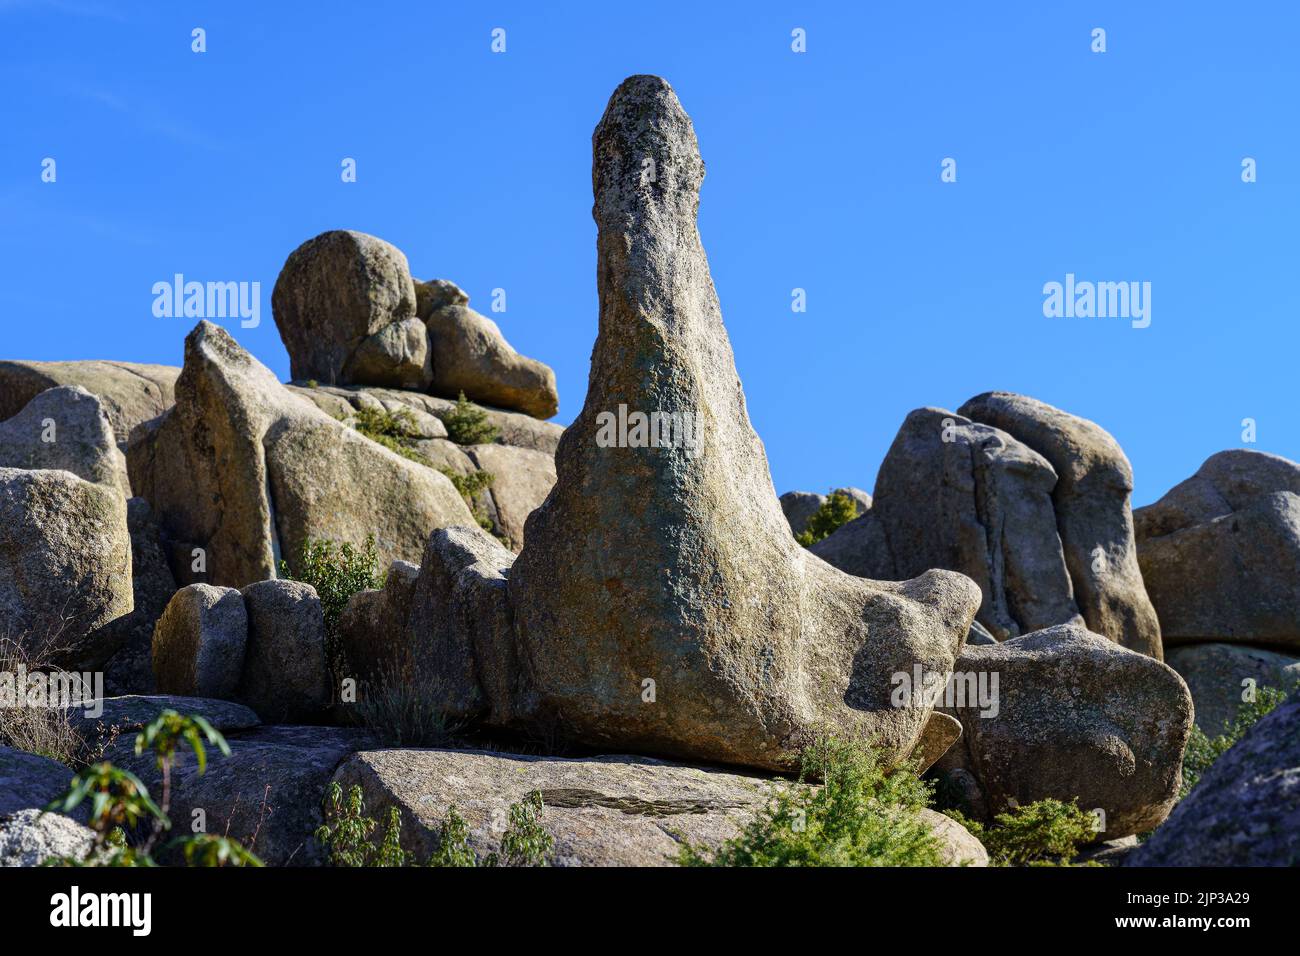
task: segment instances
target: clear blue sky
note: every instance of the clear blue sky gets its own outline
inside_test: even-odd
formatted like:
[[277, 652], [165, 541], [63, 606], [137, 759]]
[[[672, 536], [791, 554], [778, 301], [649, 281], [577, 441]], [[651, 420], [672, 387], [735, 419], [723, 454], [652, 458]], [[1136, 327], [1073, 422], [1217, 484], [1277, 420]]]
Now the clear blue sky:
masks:
[[[589, 137], [615, 85], [630, 73], [666, 76], [693, 118], [707, 165], [700, 224], [755, 426], [766, 444], [778, 492], [852, 484], [868, 488], [905, 413], [921, 405], [955, 406], [988, 388], [1024, 392], [1099, 422], [1117, 437], [1135, 466], [1137, 504], [1151, 502], [1217, 450], [1241, 445], [1241, 419], [1258, 420], [1258, 448], [1300, 459], [1296, 259], [1300, 198], [1300, 17], [1295, 3], [1113, 2], [761, 4], [652, 3], [547, 4], [152, 2], [0, 0], [0, 295], [6, 359], [106, 358], [178, 364], [190, 320], [153, 317], [151, 286], [180, 272], [195, 280], [261, 281], [263, 324], [253, 331], [228, 322], [239, 341], [284, 378], [289, 364], [270, 315], [270, 291], [286, 255], [302, 241], [328, 228], [351, 228], [382, 236], [406, 252], [416, 277], [454, 279], [485, 312], [494, 287], [506, 289], [508, 312], [494, 316], [516, 348], [556, 368], [564, 423], [581, 409], [597, 315]], [[1045, 319], [1042, 286], [1070, 272], [1085, 280], [1152, 282], [1152, 326], [1137, 331], [1122, 319]], [[357, 159], [358, 183], [340, 182], [341, 158]], [[191, 28], [206, 28], [208, 52], [191, 53]], [[1241, 183], [1241, 160], [1258, 160], [1258, 183]], [[1092, 28], [1107, 29], [1107, 53], [1090, 52]], [[40, 182], [42, 158], [57, 159], [57, 183]], [[957, 183], [939, 181], [943, 158], [957, 159]], [[807, 313], [791, 312], [792, 288], [807, 289]], [[492, 28], [506, 29], [506, 53], [490, 52]], [[807, 53], [790, 51], [793, 28], [807, 30]]]

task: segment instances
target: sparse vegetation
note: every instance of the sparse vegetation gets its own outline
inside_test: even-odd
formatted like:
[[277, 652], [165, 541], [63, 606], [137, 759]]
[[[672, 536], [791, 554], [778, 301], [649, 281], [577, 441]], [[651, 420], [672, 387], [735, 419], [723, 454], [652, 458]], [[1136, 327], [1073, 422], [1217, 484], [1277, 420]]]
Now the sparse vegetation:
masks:
[[1213, 764], [1248, 732], [1258, 721], [1271, 712], [1285, 700], [1287, 695], [1281, 691], [1268, 687], [1259, 687], [1256, 692], [1254, 699], [1241, 704], [1235, 719], [1222, 733], [1212, 738], [1194, 725], [1183, 757], [1180, 799], [1186, 797]]
[[[366, 815], [362, 790], [357, 784], [350, 787], [345, 798], [340, 784], [332, 782], [327, 791], [324, 808], [326, 823], [317, 830], [316, 837], [326, 848], [331, 865], [342, 867], [401, 867], [418, 865], [400, 845], [401, 817], [396, 807], [390, 807], [384, 825]], [[500, 851], [489, 853], [481, 865], [469, 842], [469, 827], [453, 805], [441, 823], [439, 845], [426, 865], [436, 867], [546, 866], [553, 848], [553, 839], [539, 823], [544, 808], [540, 793], [534, 792], [509, 808]]]
[[479, 526], [492, 533], [494, 528], [492, 521], [485, 511], [479, 497], [494, 481], [495, 477], [492, 473], [482, 470], [476, 470], [467, 474], [460, 474], [448, 468], [437, 469], [450, 480], [465, 501]]
[[[152, 852], [172, 825], [168, 816], [172, 770], [182, 744], [194, 754], [200, 776], [207, 770], [207, 746], [214, 746], [227, 757], [231, 751], [223, 736], [201, 716], [183, 716], [168, 708], [138, 734], [134, 747], [137, 755], [152, 751], [161, 774], [161, 799], [156, 803], [145, 784], [134, 774], [105, 761], [89, 766], [74, 777], [67, 792], [45, 809], [49, 812], [69, 813], [86, 800], [90, 802], [89, 826], [94, 835], [92, 845], [83, 859], [51, 858], [45, 865], [111, 867], [156, 867]], [[188, 866], [262, 866], [262, 862], [238, 841], [223, 835], [199, 834], [177, 838], [165, 846], [179, 850]], [[152, 825], [139, 844], [129, 843], [126, 832], [151, 821]]]
[[833, 736], [818, 741], [804, 753], [799, 783], [822, 782], [816, 786], [776, 786], [770, 802], [758, 812], [741, 833], [714, 851], [687, 844], [678, 858], [684, 866], [942, 866], [939, 841], [918, 815], [930, 797], [930, 786], [908, 767], [886, 769], [876, 752]]
[[490, 423], [484, 410], [468, 400], [462, 390], [454, 408], [443, 416], [442, 420], [452, 441], [461, 445], [485, 444], [494, 442], [499, 435], [499, 429]]
[[432, 468], [432, 462], [413, 447], [413, 442], [420, 437], [415, 430], [414, 417], [407, 408], [392, 412], [370, 406], [357, 409], [353, 418], [353, 426], [361, 434], [405, 458]]
[[357, 721], [376, 736], [385, 746], [406, 747], [446, 746], [460, 728], [435, 703], [443, 698], [434, 679], [421, 674], [413, 662], [383, 664], [373, 680], [367, 681], [355, 708]]
[[1094, 839], [1097, 833], [1097, 821], [1093, 814], [1079, 808], [1075, 802], [1066, 803], [1049, 798], [997, 815], [992, 824], [986, 825], [968, 819], [956, 811], [948, 811], [948, 815], [960, 823], [985, 846], [992, 866], [1071, 866], [1080, 846]]
[[827, 499], [809, 519], [805, 530], [796, 536], [798, 543], [807, 548], [827, 537], [840, 527], [859, 516], [858, 504], [853, 498], [840, 492], [831, 491]]
[[[68, 711], [61, 707], [47, 706], [43, 703], [30, 706], [27, 701], [15, 700], [0, 707], [0, 744], [56, 760], [69, 766], [76, 766], [84, 762], [87, 755], [85, 745], [71, 723]], [[15, 639], [1, 638], [0, 643], [0, 674], [37, 673], [51, 675], [59, 672], [36, 653], [27, 650], [24, 643]]]

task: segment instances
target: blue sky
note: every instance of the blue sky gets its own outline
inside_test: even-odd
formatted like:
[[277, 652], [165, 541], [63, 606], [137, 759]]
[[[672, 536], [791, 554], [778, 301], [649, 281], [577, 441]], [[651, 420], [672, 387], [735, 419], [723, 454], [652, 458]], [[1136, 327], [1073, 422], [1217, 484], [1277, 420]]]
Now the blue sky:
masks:
[[[404, 250], [417, 277], [454, 279], [486, 313], [494, 287], [507, 290], [507, 312], [493, 315], [515, 347], [556, 368], [564, 423], [581, 409], [597, 316], [589, 135], [617, 83], [645, 71], [666, 76], [693, 118], [707, 167], [699, 222], [755, 426], [766, 444], [778, 492], [852, 484], [867, 488], [907, 411], [925, 404], [953, 408], [988, 388], [1023, 392], [1097, 421], [1117, 437], [1135, 466], [1137, 504], [1151, 502], [1217, 450], [1242, 445], [1242, 418], [1257, 420], [1257, 448], [1298, 459], [1296, 223], [1300, 222], [1300, 14], [1293, 3], [1099, 3], [751, 4], [742, 16], [734, 4], [404, 4], [391, 2], [287, 4], [0, 0], [0, 303], [4, 316], [4, 359], [104, 358], [177, 364], [191, 320], [154, 318], [152, 284], [172, 278], [261, 282], [263, 322], [256, 330], [226, 322], [243, 345], [285, 378], [289, 363], [271, 318], [270, 293], [283, 259], [302, 241], [332, 227], [373, 232]], [[1045, 318], [1042, 286], [1069, 273], [1081, 280], [1151, 282], [1151, 326], [1135, 330], [1126, 319]], [[358, 182], [340, 182], [341, 158], [357, 159]], [[939, 181], [943, 158], [957, 160], [957, 183]], [[1258, 182], [1241, 182], [1242, 158], [1257, 160]], [[192, 28], [207, 30], [207, 53], [191, 52]], [[57, 182], [40, 182], [43, 158], [57, 160]], [[791, 52], [792, 29], [807, 30], [807, 53]], [[506, 53], [490, 52], [494, 27], [506, 29]], [[791, 311], [792, 288], [806, 289], [807, 312]], [[1093, 28], [1106, 29], [1106, 53], [1091, 52]]]

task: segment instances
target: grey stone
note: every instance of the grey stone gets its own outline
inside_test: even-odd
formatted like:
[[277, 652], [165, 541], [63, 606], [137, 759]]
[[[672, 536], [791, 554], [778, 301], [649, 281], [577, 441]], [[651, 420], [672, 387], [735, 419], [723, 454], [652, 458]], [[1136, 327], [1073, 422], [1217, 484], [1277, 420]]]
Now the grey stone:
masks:
[[203, 584], [191, 584], [177, 591], [158, 620], [153, 637], [152, 654], [156, 685], [163, 694], [224, 699], [235, 698], [243, 669], [248, 632], [248, 619], [243, 598], [238, 590]]
[[24, 809], [7, 816], [0, 815], [0, 867], [36, 867], [53, 858], [83, 860], [92, 847], [94, 835], [90, 829], [77, 821], [58, 813], [43, 813], [38, 809]]
[[274, 723], [312, 722], [322, 718], [330, 702], [330, 676], [327, 662], [325, 622], [321, 602], [314, 587], [301, 582], [284, 580], [267, 580], [246, 586], [241, 590], [247, 615], [248, 632], [239, 697], [265, 719]]
[[1194, 700], [1196, 725], [1211, 738], [1222, 733], [1236, 720], [1247, 689], [1272, 688], [1288, 694], [1300, 688], [1300, 657], [1259, 648], [1225, 643], [1201, 643], [1168, 648], [1165, 661], [1177, 671], [1187, 684]]
[[156, 690], [152, 665], [152, 639], [155, 626], [177, 588], [161, 541], [160, 530], [147, 501], [141, 497], [127, 500], [127, 521], [131, 544], [131, 579], [134, 610], [106, 625], [112, 643], [120, 644], [119, 649], [105, 665], [105, 684], [107, 692], [112, 695], [151, 694]]
[[436, 394], [453, 399], [461, 392], [474, 401], [523, 412], [539, 419], [550, 418], [558, 409], [558, 394], [553, 370], [541, 362], [521, 355], [509, 345], [496, 323], [464, 305], [448, 304], [432, 311], [426, 321], [432, 350], [433, 376], [431, 390]]
[[16, 415], [0, 423], [0, 467], [27, 469], [66, 470], [86, 480], [116, 488], [125, 498], [130, 496], [124, 456], [120, 450], [106, 411], [96, 397], [80, 386], [60, 386], [40, 393]]

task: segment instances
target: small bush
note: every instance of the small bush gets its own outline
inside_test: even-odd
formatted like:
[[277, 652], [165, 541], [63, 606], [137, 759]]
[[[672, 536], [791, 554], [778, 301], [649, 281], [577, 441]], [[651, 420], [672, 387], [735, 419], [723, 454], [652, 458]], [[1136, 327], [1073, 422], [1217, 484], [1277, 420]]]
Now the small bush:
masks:
[[508, 812], [508, 826], [502, 837], [500, 853], [489, 853], [485, 866], [530, 867], [545, 866], [553, 849], [554, 839], [539, 823], [544, 807], [541, 792], [533, 791], [522, 801], [511, 806]]
[[968, 819], [953, 810], [947, 814], [960, 823], [984, 845], [989, 854], [990, 866], [1069, 866], [1081, 846], [1095, 838], [1098, 824], [1093, 814], [1079, 808], [1075, 802], [1065, 803], [1049, 798], [1020, 807], [1013, 812], [998, 814], [988, 826]]
[[469, 831], [467, 823], [453, 806], [449, 810], [440, 827], [439, 845], [428, 863], [432, 867], [477, 867], [477, 858], [468, 842]]
[[1183, 758], [1182, 771], [1182, 783], [1179, 795], [1180, 799], [1186, 797], [1213, 764], [1248, 732], [1258, 721], [1271, 712], [1286, 699], [1286, 694], [1271, 687], [1259, 687], [1253, 701], [1242, 702], [1235, 720], [1224, 729], [1224, 733], [1211, 738], [1198, 727], [1193, 726]]
[[495, 441], [499, 434], [499, 429], [490, 423], [485, 411], [467, 399], [462, 390], [454, 408], [441, 418], [450, 438], [455, 443], [462, 445], [487, 444]]
[[307, 539], [292, 566], [286, 561], [281, 562], [282, 577], [307, 583], [314, 587], [321, 601], [326, 629], [327, 654], [335, 676], [352, 673], [343, 654], [338, 632], [338, 624], [350, 598], [359, 591], [382, 588], [385, 576], [379, 570], [375, 540], [372, 534], [360, 549], [347, 542], [337, 543], [323, 539]]
[[809, 519], [805, 530], [797, 536], [797, 542], [806, 548], [827, 537], [841, 526], [858, 517], [858, 503], [848, 495], [838, 492], [832, 491], [826, 500]]
[[495, 477], [491, 472], [476, 470], [467, 474], [461, 474], [449, 468], [439, 468], [440, 472], [449, 479], [465, 501], [479, 526], [487, 531], [495, 533], [492, 521], [477, 498], [494, 482]]
[[377, 842], [372, 841], [372, 836], [379, 827], [378, 821], [365, 815], [363, 795], [360, 786], [352, 785], [345, 798], [340, 784], [331, 781], [327, 791], [323, 810], [326, 823], [317, 829], [315, 836], [325, 849], [330, 865], [337, 867], [402, 867], [407, 865], [407, 855], [400, 845], [400, 814], [396, 807], [390, 807], [386, 823]]
[[832, 736], [817, 741], [803, 756], [799, 784], [820, 780], [821, 786], [777, 786], [770, 801], [739, 834], [713, 852], [687, 844], [678, 858], [681, 865], [693, 866], [942, 866], [939, 841], [918, 815], [930, 798], [930, 787], [909, 768], [886, 769], [876, 752]]
[[[107, 761], [91, 765], [72, 778], [68, 791], [47, 807], [46, 811], [68, 814], [84, 801], [90, 801], [89, 826], [94, 836], [90, 849], [82, 859], [50, 858], [44, 865], [106, 867], [156, 867], [152, 853], [159, 840], [173, 826], [168, 816], [172, 770], [182, 744], [194, 753], [199, 776], [206, 772], [207, 756], [205, 742], [228, 757], [231, 751], [223, 736], [203, 717], [182, 715], [167, 708], [140, 731], [134, 744], [137, 756], [151, 750], [161, 774], [161, 796], [156, 802], [141, 779]], [[237, 841], [225, 836], [198, 834], [173, 839], [167, 846], [179, 849], [188, 866], [263, 866], [262, 861]], [[126, 830], [135, 830], [142, 823], [153, 824], [136, 846], [128, 842]]]

